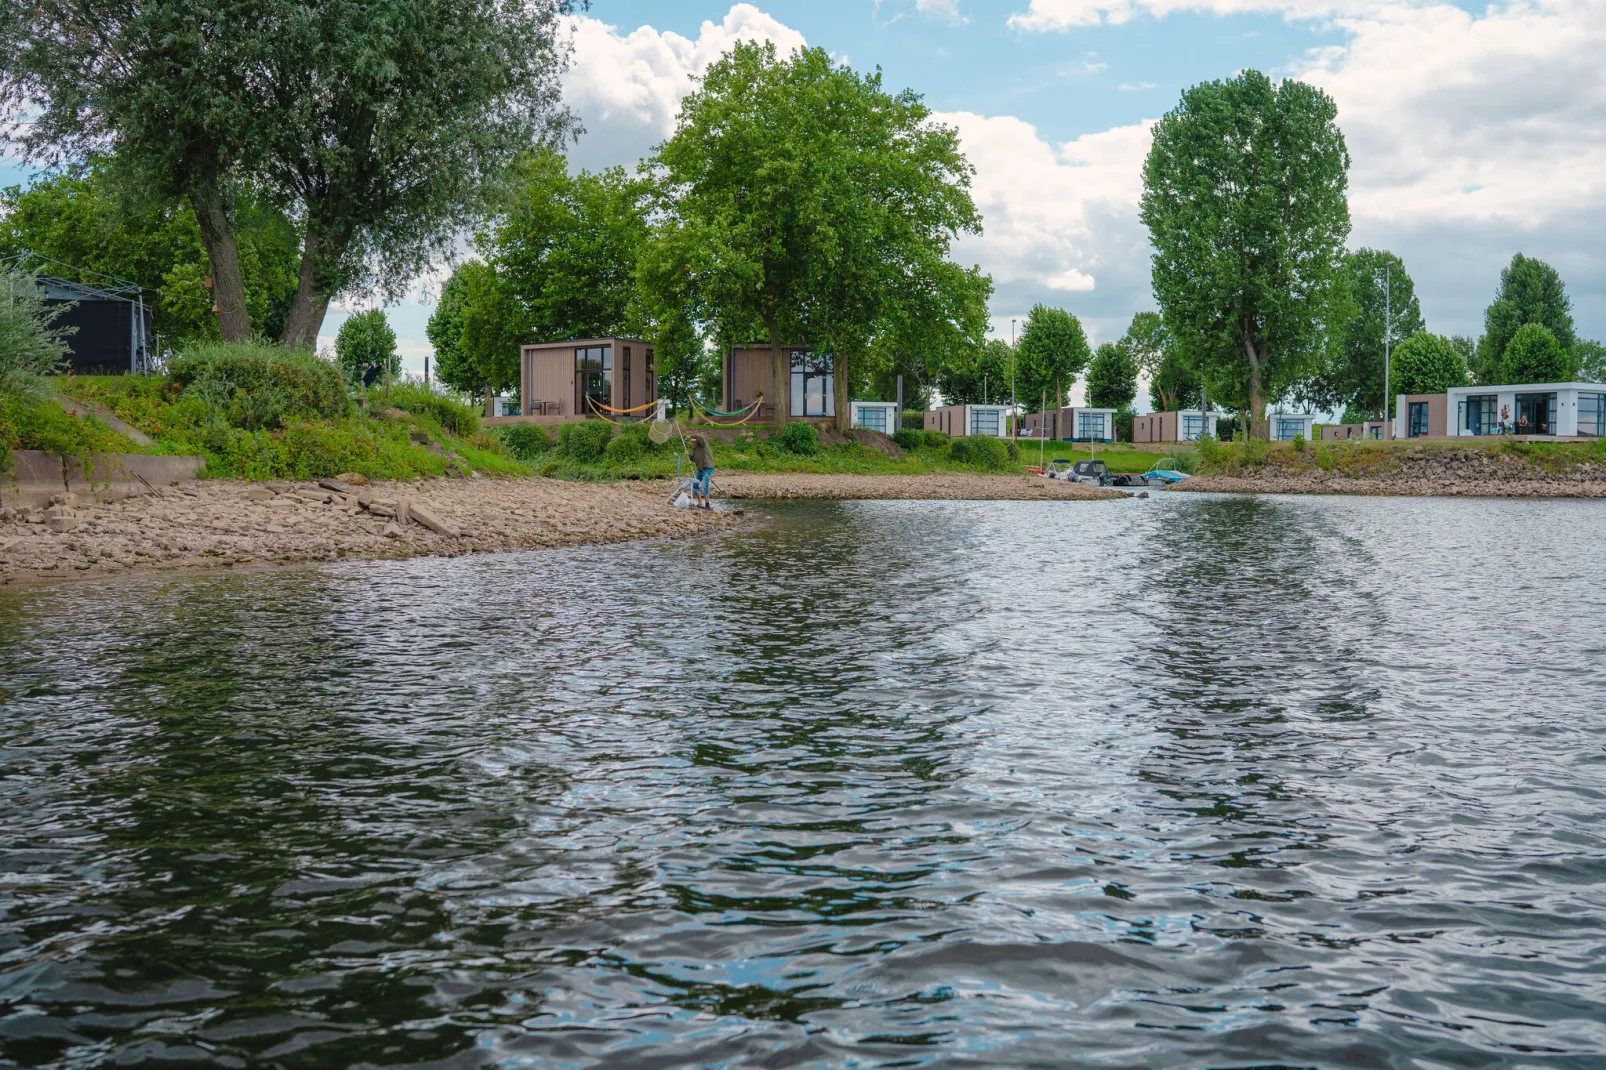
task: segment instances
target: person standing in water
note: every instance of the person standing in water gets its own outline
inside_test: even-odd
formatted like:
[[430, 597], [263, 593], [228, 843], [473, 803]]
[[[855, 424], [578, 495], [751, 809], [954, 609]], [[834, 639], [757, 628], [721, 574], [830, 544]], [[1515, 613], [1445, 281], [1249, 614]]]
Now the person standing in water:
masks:
[[702, 435], [692, 435], [688, 441], [690, 448], [690, 460], [695, 471], [692, 486], [693, 507], [700, 503], [701, 508], [711, 509], [709, 494], [714, 467], [711, 447]]

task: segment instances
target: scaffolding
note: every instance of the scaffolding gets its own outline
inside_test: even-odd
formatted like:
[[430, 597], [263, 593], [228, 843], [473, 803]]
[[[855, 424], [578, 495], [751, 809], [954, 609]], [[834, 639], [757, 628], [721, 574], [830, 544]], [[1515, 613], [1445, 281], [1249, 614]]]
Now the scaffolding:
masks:
[[[137, 374], [158, 371], [160, 363], [143, 289], [133, 281], [80, 268], [37, 253], [25, 252], [0, 260], [0, 270], [9, 276], [28, 275], [35, 279], [47, 302], [70, 303], [81, 307], [87, 303], [126, 304], [128, 320], [128, 373]], [[74, 352], [73, 335], [64, 340], [69, 350]]]

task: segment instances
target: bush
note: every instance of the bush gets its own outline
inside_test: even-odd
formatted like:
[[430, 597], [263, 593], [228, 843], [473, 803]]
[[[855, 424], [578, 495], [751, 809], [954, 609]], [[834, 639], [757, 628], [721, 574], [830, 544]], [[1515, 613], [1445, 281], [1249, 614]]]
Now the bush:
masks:
[[292, 417], [311, 416], [336, 419], [346, 416], [350, 403], [338, 368], [308, 351], [284, 348], [265, 343], [229, 343], [213, 342], [195, 344], [169, 362], [169, 374], [187, 396], [203, 402], [213, 420], [251, 430], [283, 427]]
[[789, 422], [780, 435], [781, 445], [788, 451], [795, 454], [806, 456], [812, 455], [818, 452], [818, 432], [812, 424], [800, 422]]
[[496, 426], [490, 429], [489, 433], [510, 456], [522, 461], [531, 461], [547, 453], [553, 445], [550, 435], [544, 426], [517, 424]]
[[624, 426], [606, 447], [605, 454], [609, 461], [621, 465], [633, 462], [660, 451], [660, 447], [649, 438], [646, 423], [634, 423]]
[[1015, 441], [1011, 440], [1006, 442], [1006, 451], [1009, 462], [1018, 463], [1020, 459], [1020, 451]]
[[449, 394], [437, 391], [422, 383], [405, 381], [392, 384], [389, 404], [398, 409], [433, 420], [444, 430], [459, 438], [470, 439], [480, 432], [479, 415], [474, 407]]
[[1002, 440], [986, 436], [965, 436], [953, 440], [949, 449], [950, 458], [955, 462], [993, 471], [1008, 469], [1011, 465], [1006, 443]]
[[1317, 464], [1324, 472], [1332, 472], [1335, 467], [1335, 461], [1331, 449], [1325, 445], [1318, 444], [1314, 451], [1314, 457]]
[[1291, 443], [1293, 450], [1297, 453], [1303, 453], [1306, 448], [1306, 439], [1302, 433], [1296, 433], [1292, 438]]
[[583, 421], [563, 424], [560, 428], [557, 446], [558, 456], [582, 464], [602, 461], [613, 433], [613, 426], [605, 421], [588, 419]]
[[1542, 325], [1531, 323], [1519, 328], [1508, 343], [1502, 359], [1502, 378], [1506, 384], [1550, 383], [1568, 381], [1572, 376], [1571, 360], [1554, 335]]
[[951, 441], [950, 436], [946, 433], [934, 430], [923, 430], [924, 445], [928, 448], [939, 449], [946, 447]]
[[894, 443], [903, 450], [914, 450], [920, 448], [925, 442], [925, 433], [919, 429], [906, 427], [898, 430], [892, 436]]

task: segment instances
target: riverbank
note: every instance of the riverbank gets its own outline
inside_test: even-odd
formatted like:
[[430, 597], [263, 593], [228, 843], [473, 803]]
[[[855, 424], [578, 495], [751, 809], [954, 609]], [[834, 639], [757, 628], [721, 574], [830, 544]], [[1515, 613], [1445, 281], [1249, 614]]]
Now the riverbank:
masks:
[[[740, 510], [678, 510], [664, 505], [668, 485], [660, 481], [586, 484], [539, 478], [473, 479], [389, 483], [192, 481], [110, 504], [94, 504], [63, 494], [52, 507], [0, 512], [0, 584], [21, 579], [108, 575], [139, 569], [200, 569], [354, 559], [396, 559], [420, 556], [447, 556], [694, 535], [742, 523]], [[1017, 475], [868, 476], [729, 473], [718, 478], [718, 493], [732, 500], [952, 499], [957, 500], [1086, 500], [1121, 496], [1116, 492]]]
[[1259, 464], [1242, 466], [1236, 471], [1205, 470], [1174, 488], [1183, 491], [1260, 494], [1314, 494], [1536, 498], [1606, 498], [1606, 456], [1589, 443], [1535, 444], [1494, 442], [1469, 445], [1434, 443], [1411, 445], [1400, 443], [1317, 444], [1303, 450], [1275, 449]]

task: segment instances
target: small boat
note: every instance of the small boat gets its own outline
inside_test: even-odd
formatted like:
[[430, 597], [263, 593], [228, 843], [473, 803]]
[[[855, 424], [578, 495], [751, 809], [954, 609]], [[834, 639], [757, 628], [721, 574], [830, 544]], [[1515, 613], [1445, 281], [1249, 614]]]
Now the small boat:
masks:
[[1176, 463], [1174, 458], [1168, 457], [1159, 460], [1143, 477], [1151, 485], [1172, 485], [1187, 478], [1187, 474], [1179, 471], [1175, 468]]

